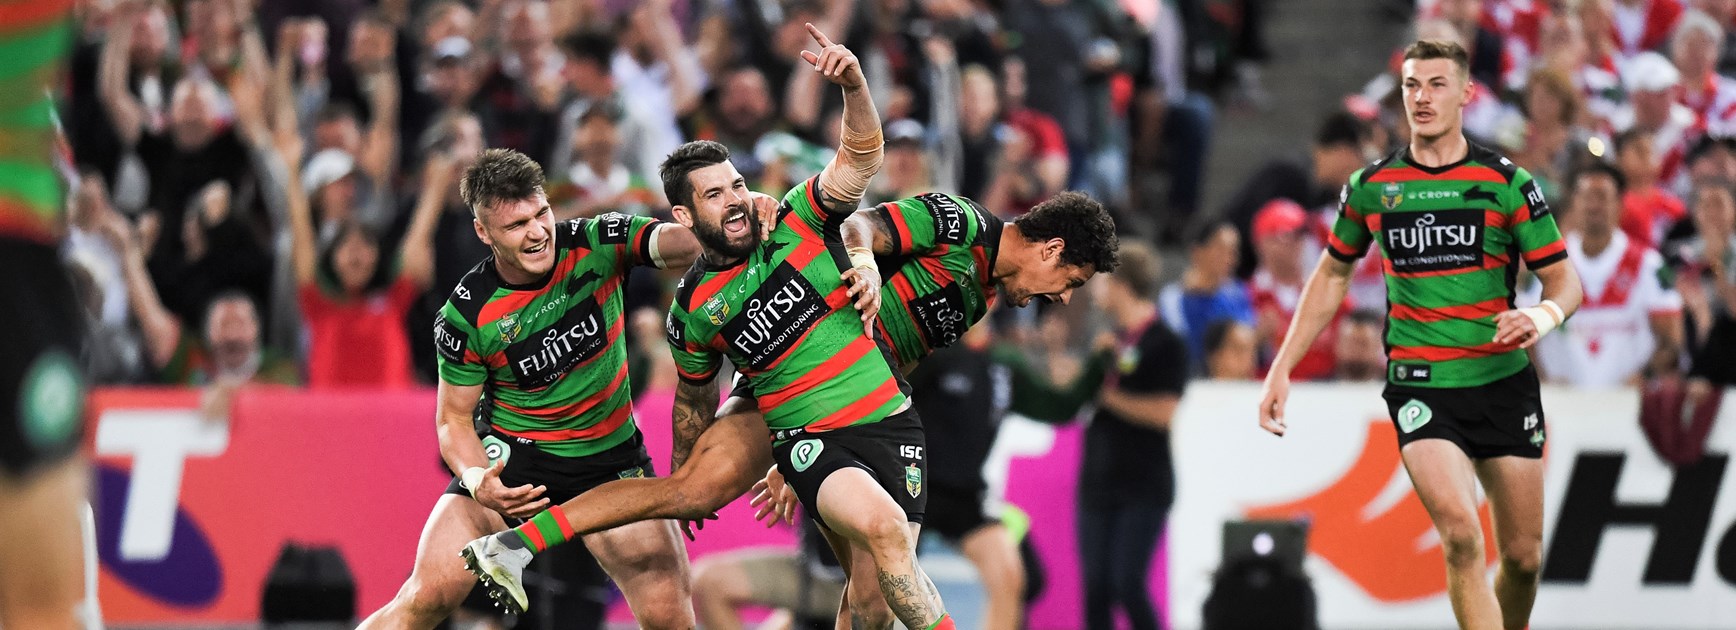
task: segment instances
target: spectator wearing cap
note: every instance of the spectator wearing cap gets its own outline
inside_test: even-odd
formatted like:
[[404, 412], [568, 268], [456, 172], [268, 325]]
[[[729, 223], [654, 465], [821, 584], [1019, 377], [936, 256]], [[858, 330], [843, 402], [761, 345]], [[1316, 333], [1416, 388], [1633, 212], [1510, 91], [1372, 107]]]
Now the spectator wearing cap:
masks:
[[415, 82], [414, 107], [407, 107], [405, 113], [405, 139], [419, 139], [416, 155], [426, 155], [431, 148], [427, 144], [429, 130], [448, 113], [468, 109], [479, 88], [478, 56], [469, 38], [462, 36], [449, 36], [434, 42], [423, 57], [420, 79]]
[[[1256, 214], [1275, 200], [1284, 199], [1299, 205], [1305, 210], [1336, 212], [1335, 203], [1341, 190], [1355, 171], [1380, 154], [1370, 142], [1371, 130], [1369, 124], [1348, 111], [1339, 111], [1327, 115], [1317, 127], [1308, 158], [1304, 160], [1293, 157], [1273, 159], [1252, 174], [1224, 210], [1224, 215], [1242, 234], [1251, 236]], [[1254, 252], [1244, 251], [1237, 262], [1237, 277], [1248, 278], [1253, 274], [1256, 264]]]
[[899, 119], [887, 124], [884, 130], [885, 154], [883, 166], [880, 173], [871, 184], [868, 199], [876, 204], [914, 196], [935, 190], [934, 178], [931, 167], [932, 157], [927, 145], [928, 138], [923, 124], [911, 119]]
[[1678, 101], [1700, 116], [1700, 126], [1710, 133], [1729, 135], [1736, 132], [1732, 125], [1736, 125], [1736, 80], [1718, 74], [1717, 65], [1720, 45], [1724, 38], [1724, 30], [1715, 19], [1702, 11], [1689, 11], [1681, 20], [1671, 41], [1671, 57], [1682, 76], [1681, 88], [1678, 92]]
[[[570, 94], [558, 117], [557, 149], [549, 161], [551, 172], [562, 173], [570, 171], [574, 157], [572, 151], [581, 118], [591, 111], [611, 116], [618, 128], [617, 153], [614, 157], [633, 175], [647, 181], [660, 181], [657, 170], [663, 159], [680, 144], [679, 136], [669, 135], [667, 125], [659, 125], [648, 119], [644, 108], [626, 99], [610, 73], [610, 64], [617, 48], [615, 39], [606, 33], [586, 32], [563, 38], [558, 46], [568, 57], [561, 73]], [[653, 192], [656, 199], [661, 199], [661, 193]]]
[[1646, 246], [1655, 246], [1664, 230], [1685, 215], [1685, 207], [1680, 198], [1662, 186], [1656, 161], [1653, 157], [1655, 146], [1652, 136], [1638, 130], [1630, 130], [1615, 137], [1614, 141], [1618, 168], [1625, 182], [1620, 223], [1622, 231], [1635, 241]]
[[[1630, 58], [1648, 51], [1663, 49], [1668, 43], [1684, 13], [1685, 8], [1682, 0], [1614, 0], [1609, 9], [1615, 41], [1621, 54]], [[1609, 3], [1611, 0], [1586, 0], [1593, 3]]]
[[[1273, 357], [1284, 339], [1306, 282], [1305, 270], [1314, 262], [1303, 247], [1311, 217], [1298, 204], [1285, 199], [1277, 199], [1270, 202], [1257, 214], [1253, 223], [1253, 247], [1258, 257], [1258, 266], [1249, 283], [1249, 295], [1255, 317], [1255, 330], [1260, 341], [1263, 357]], [[1292, 378], [1307, 380], [1328, 378], [1333, 374], [1335, 322], [1324, 329], [1321, 336], [1302, 358], [1292, 373]], [[1346, 309], [1340, 308], [1340, 317]]]
[[[1572, 202], [1566, 206], [1568, 213], [1576, 215], [1565, 238], [1567, 256], [1578, 272], [1587, 297], [1568, 328], [1537, 343], [1536, 356], [1540, 374], [1547, 380], [1588, 388], [1607, 388], [1638, 384], [1643, 375], [1673, 373], [1679, 360], [1683, 330], [1681, 298], [1664, 278], [1662, 257], [1653, 248], [1626, 236], [1618, 227], [1622, 213], [1620, 201], [1623, 180], [1618, 170], [1598, 163], [1578, 173], [1572, 183]], [[1527, 292], [1528, 301], [1538, 300], [1539, 286]]]
[[1190, 241], [1189, 262], [1180, 280], [1164, 287], [1158, 294], [1158, 302], [1165, 322], [1186, 341], [1193, 373], [1204, 373], [1204, 335], [1215, 322], [1228, 319], [1239, 321], [1250, 326], [1256, 325], [1247, 287], [1233, 274], [1241, 245], [1241, 238], [1235, 227], [1225, 221], [1209, 225], [1195, 233]]
[[1656, 178], [1659, 182], [1672, 182], [1682, 166], [1686, 152], [1699, 129], [1699, 116], [1691, 109], [1676, 101], [1676, 90], [1682, 78], [1676, 67], [1660, 53], [1646, 52], [1635, 56], [1623, 69], [1622, 76], [1629, 93], [1629, 103], [1611, 115], [1610, 126], [1616, 134], [1636, 130], [1650, 135], [1653, 152], [1652, 159], [1658, 170]]

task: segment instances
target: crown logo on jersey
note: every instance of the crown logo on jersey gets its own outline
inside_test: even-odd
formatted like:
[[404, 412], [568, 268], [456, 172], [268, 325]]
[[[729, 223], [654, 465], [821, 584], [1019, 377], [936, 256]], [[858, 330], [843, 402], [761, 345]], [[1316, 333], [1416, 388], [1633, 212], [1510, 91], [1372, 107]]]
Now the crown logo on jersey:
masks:
[[517, 320], [517, 313], [509, 313], [501, 318], [498, 323], [499, 334], [501, 339], [504, 343], [510, 344], [516, 341], [522, 329], [521, 325]]
[[708, 319], [713, 325], [723, 326], [724, 321], [730, 314], [728, 303], [723, 300], [721, 296], [713, 296], [704, 303], [703, 308]]
[[1402, 202], [1403, 196], [1403, 184], [1396, 182], [1385, 183], [1382, 189], [1380, 198], [1383, 205], [1387, 210], [1393, 210]]

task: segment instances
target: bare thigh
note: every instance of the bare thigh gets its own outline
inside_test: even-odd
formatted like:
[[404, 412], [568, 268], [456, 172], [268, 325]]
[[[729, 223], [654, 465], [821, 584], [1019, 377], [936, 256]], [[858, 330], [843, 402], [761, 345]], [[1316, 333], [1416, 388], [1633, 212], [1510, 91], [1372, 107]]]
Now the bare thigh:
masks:
[[634, 523], [584, 537], [583, 541], [599, 563], [620, 588], [635, 616], [643, 626], [654, 628], [693, 626], [688, 556], [675, 523], [669, 520], [651, 520]]
[[15, 479], [0, 474], [0, 539], [11, 543], [0, 546], [0, 625], [9, 628], [76, 628], [75, 608], [83, 598], [83, 545], [79, 515], [87, 492], [88, 475], [84, 459], [74, 457], [24, 479]]

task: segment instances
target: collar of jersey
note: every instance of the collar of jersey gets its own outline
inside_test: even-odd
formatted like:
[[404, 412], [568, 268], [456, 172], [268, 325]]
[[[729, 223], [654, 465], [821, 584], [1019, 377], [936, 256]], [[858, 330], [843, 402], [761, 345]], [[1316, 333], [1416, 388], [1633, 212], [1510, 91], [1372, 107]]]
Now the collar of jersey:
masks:
[[728, 271], [741, 266], [747, 262], [759, 248], [764, 246], [765, 242], [763, 241], [755, 246], [754, 250], [745, 255], [738, 260], [732, 263], [721, 265], [712, 264], [709, 256], [702, 252], [699, 259], [699, 263], [704, 270], [711, 273]]
[[513, 284], [506, 281], [499, 273], [497, 262], [491, 259], [490, 262], [490, 268], [500, 283], [501, 288], [514, 291], [537, 291], [547, 287], [555, 272], [553, 266], [549, 271], [539, 278], [528, 283], [518, 284]]
[[1408, 147], [1404, 148], [1402, 159], [1404, 163], [1420, 171], [1433, 175], [1439, 175], [1464, 165], [1472, 160], [1476, 151], [1476, 147], [1467, 141], [1467, 151], [1465, 156], [1460, 160], [1438, 167], [1429, 167], [1413, 159]]

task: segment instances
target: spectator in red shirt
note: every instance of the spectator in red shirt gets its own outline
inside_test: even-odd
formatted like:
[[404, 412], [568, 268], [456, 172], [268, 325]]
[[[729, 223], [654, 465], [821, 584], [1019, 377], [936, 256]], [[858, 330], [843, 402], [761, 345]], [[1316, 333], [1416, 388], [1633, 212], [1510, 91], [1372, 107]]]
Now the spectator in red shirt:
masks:
[[[381, 246], [377, 237], [367, 228], [354, 221], [345, 221], [323, 254], [319, 250], [306, 191], [292, 183], [287, 187], [292, 238], [292, 261], [300, 305], [308, 340], [308, 385], [315, 387], [350, 386], [406, 387], [413, 384], [412, 355], [404, 320], [409, 308], [431, 281], [433, 270], [432, 233], [452, 178], [452, 162], [445, 154], [427, 158], [420, 196], [399, 252], [396, 273], [382, 273]], [[302, 139], [292, 131], [279, 134], [278, 149], [289, 170], [291, 183], [300, 179], [294, 156], [300, 155]]]
[[1685, 207], [1682, 201], [1663, 187], [1658, 179], [1660, 170], [1653, 157], [1654, 147], [1651, 134], [1636, 129], [1617, 135], [1614, 140], [1618, 167], [1629, 185], [1623, 197], [1623, 210], [1620, 224], [1622, 231], [1637, 242], [1655, 248], [1663, 230], [1686, 215]]
[[1009, 57], [1003, 65], [1005, 137], [1001, 141], [1001, 152], [996, 173], [984, 194], [983, 203], [993, 212], [1005, 218], [1017, 217], [1064, 188], [1069, 176], [1070, 162], [1064, 131], [1054, 118], [1043, 112], [1025, 107], [1027, 84], [1024, 62], [1016, 57]]
[[[1253, 222], [1253, 244], [1258, 260], [1257, 268], [1249, 284], [1250, 299], [1255, 315], [1257, 339], [1262, 339], [1266, 364], [1282, 343], [1300, 298], [1306, 278], [1303, 267], [1307, 264], [1303, 247], [1310, 215], [1293, 201], [1281, 198], [1268, 202], [1256, 215]], [[1328, 326], [1293, 371], [1292, 378], [1309, 379], [1331, 378], [1334, 368], [1334, 345], [1337, 325]], [[1269, 365], [1262, 365], [1262, 375]]]

